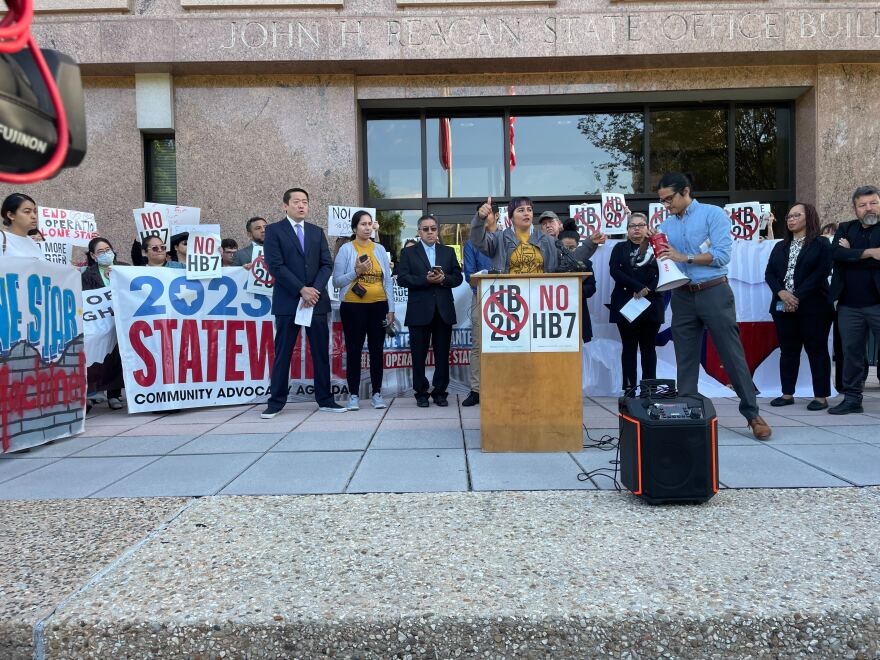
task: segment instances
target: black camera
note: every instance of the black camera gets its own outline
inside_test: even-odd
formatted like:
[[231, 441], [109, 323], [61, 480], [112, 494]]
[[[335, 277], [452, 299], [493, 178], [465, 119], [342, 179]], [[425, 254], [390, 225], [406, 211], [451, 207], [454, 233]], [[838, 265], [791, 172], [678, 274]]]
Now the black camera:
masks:
[[[17, 53], [0, 55], [0, 171], [10, 173], [25, 173], [37, 170], [51, 159], [59, 142], [56, 125], [57, 115], [48, 90], [30, 50], [25, 49]], [[86, 132], [82, 83], [78, 64], [68, 55], [49, 49], [40, 49], [59, 91], [68, 122], [69, 148], [62, 167], [75, 167], [81, 163], [86, 153]]]

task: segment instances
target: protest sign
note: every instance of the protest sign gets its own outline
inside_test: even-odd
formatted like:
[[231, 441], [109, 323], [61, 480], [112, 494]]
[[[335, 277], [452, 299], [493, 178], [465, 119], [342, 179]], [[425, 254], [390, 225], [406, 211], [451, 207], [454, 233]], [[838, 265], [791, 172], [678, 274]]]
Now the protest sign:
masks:
[[648, 230], [655, 230], [659, 229], [660, 225], [665, 221], [668, 216], [668, 210], [662, 203], [649, 203], [648, 220]]
[[200, 225], [193, 228], [189, 233], [187, 242], [186, 263], [187, 279], [211, 279], [222, 276], [222, 251], [220, 245], [220, 225]]
[[263, 246], [254, 244], [254, 247], [252, 264], [249, 272], [250, 276], [248, 279], [245, 287], [248, 292], [259, 295], [268, 296], [272, 296], [275, 279], [269, 272], [265, 260], [263, 252]]
[[182, 230], [177, 227], [181, 225], [200, 225], [200, 208], [174, 205], [170, 205], [146, 202], [143, 207], [149, 212], [157, 212], [161, 215], [172, 234], [180, 233]]
[[87, 247], [90, 240], [97, 236], [97, 230], [95, 216], [91, 213], [86, 212], [44, 207], [37, 207], [38, 227], [47, 241], [65, 241], [81, 247]]
[[511, 221], [508, 215], [508, 210], [506, 205], [504, 206], [499, 206], [498, 210], [498, 214], [497, 231], [502, 231], [508, 228], [512, 225]]
[[81, 307], [81, 274], [76, 270], [37, 259], [5, 257], [0, 260], [0, 453], [19, 450], [82, 432], [84, 427], [86, 388], [86, 367], [83, 346], [83, 321]]
[[731, 223], [731, 236], [736, 240], [758, 240], [761, 219], [761, 205], [757, 202], [748, 202], [744, 203], [737, 203], [725, 205], [724, 209], [730, 217]]
[[579, 352], [581, 348], [581, 326], [578, 317], [581, 293], [580, 279], [576, 277], [567, 278], [525, 279], [506, 279], [490, 285], [484, 292], [482, 304], [482, 351], [486, 353], [515, 352]]
[[83, 292], [83, 322], [86, 362], [87, 366], [103, 362], [107, 355], [111, 353], [117, 344], [113, 306], [110, 286], [99, 289], [88, 290]]
[[576, 222], [579, 234], [581, 239], [585, 239], [597, 232], [601, 231], [602, 224], [601, 219], [601, 203], [591, 204], [569, 205], [569, 216]]
[[602, 193], [601, 198], [602, 232], [606, 234], [622, 234], [626, 233], [626, 227], [627, 213], [624, 195], [617, 193]]
[[365, 211], [370, 214], [371, 218], [376, 219], [376, 208], [340, 206], [328, 206], [328, 228], [327, 232], [328, 236], [350, 236], [353, 232], [351, 226], [351, 219], [354, 214], [361, 210]]
[[45, 240], [47, 241], [38, 241], [37, 243], [43, 254], [43, 258], [49, 262], [69, 267], [72, 263], [73, 244], [67, 241]]
[[170, 251], [170, 240], [171, 234], [170, 227], [160, 211], [149, 211], [145, 208], [132, 210], [139, 241], [143, 244], [150, 236], [158, 236], [162, 241], [165, 246], [166, 250]]

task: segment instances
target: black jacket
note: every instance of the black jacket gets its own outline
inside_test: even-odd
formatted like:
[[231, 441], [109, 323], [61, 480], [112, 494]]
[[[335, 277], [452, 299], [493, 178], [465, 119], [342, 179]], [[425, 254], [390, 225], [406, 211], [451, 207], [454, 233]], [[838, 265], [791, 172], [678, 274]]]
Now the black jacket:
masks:
[[[843, 291], [844, 285], [844, 273], [850, 264], [855, 264], [861, 262], [862, 249], [839, 247], [840, 238], [846, 238], [852, 246], [860, 226], [860, 221], [855, 219], [840, 224], [832, 241], [834, 269], [830, 289], [830, 299], [834, 301], [839, 299]], [[860, 264], [861, 267], [870, 268], [873, 272], [873, 278], [876, 286], [880, 291], [880, 261], [872, 259], [866, 259], [864, 264]], [[870, 237], [870, 248], [880, 247], [880, 224], [872, 230]]]
[[304, 222], [304, 251], [289, 220], [285, 217], [280, 221], [267, 225], [264, 243], [264, 255], [269, 272], [275, 279], [272, 300], [272, 314], [277, 315], [295, 315], [300, 298], [300, 289], [307, 285], [316, 289], [321, 293], [313, 314], [326, 314], [330, 312], [330, 304], [326, 286], [332, 272], [333, 263], [326, 237], [321, 228], [308, 222]]
[[609, 263], [609, 273], [616, 282], [610, 298], [610, 310], [609, 321], [614, 324], [627, 319], [620, 314], [620, 309], [633, 298], [633, 294], [646, 287], [652, 292], [646, 297], [652, 305], [642, 313], [639, 318], [649, 321], [663, 324], [664, 320], [664, 309], [663, 294], [656, 292], [659, 278], [659, 270], [655, 260], [642, 267], [634, 268], [631, 264], [629, 255], [633, 245], [629, 240], [624, 240], [613, 247]]
[[[86, 268], [81, 274], [82, 286], [83, 291], [103, 288], [107, 286], [104, 282], [99, 271], [99, 267], [95, 262]], [[127, 266], [128, 264], [121, 262], [115, 262], [114, 266]]]
[[583, 261], [590, 275], [585, 278], [582, 282], [582, 297], [583, 301], [582, 308], [582, 341], [585, 343], [590, 341], [593, 335], [591, 320], [586, 301], [596, 293], [596, 280], [593, 274], [593, 266], [591, 260], [587, 259]]
[[430, 265], [423, 244], [419, 243], [409, 248], [401, 250], [398, 268], [397, 284], [408, 289], [408, 300], [405, 321], [406, 326], [431, 324], [436, 309], [444, 322], [453, 325], [456, 321], [455, 305], [452, 290], [463, 282], [463, 275], [454, 250], [447, 246], [436, 243], [436, 265], [442, 267], [445, 277], [441, 284], [431, 284], [426, 280]]
[[[829, 297], [828, 277], [831, 272], [832, 262], [832, 246], [825, 238], [818, 236], [801, 249], [795, 266], [793, 295], [799, 299], [798, 312], [808, 314], [825, 314], [833, 312], [833, 307]], [[776, 305], [779, 300], [778, 292], [784, 288], [784, 278], [787, 269], [790, 241], [780, 241], [771, 252], [765, 272], [765, 280], [773, 293], [769, 313], [776, 313]]]

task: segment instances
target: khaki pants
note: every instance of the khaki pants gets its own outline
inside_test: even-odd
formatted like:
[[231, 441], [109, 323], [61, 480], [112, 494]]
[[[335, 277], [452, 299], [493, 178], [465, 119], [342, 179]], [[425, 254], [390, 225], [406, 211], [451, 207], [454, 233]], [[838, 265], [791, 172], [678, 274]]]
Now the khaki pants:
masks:
[[473, 295], [471, 309], [472, 337], [472, 347], [470, 353], [470, 389], [475, 392], [480, 392], [480, 362], [481, 340], [481, 311], [479, 301], [479, 293]]

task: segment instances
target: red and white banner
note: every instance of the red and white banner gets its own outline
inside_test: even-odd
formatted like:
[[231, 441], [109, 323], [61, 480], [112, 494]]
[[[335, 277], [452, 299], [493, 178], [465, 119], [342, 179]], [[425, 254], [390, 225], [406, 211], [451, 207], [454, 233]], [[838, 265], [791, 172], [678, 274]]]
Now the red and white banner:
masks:
[[591, 204], [569, 205], [569, 216], [576, 222], [579, 234], [581, 239], [585, 239], [593, 234], [602, 230], [601, 203]]
[[611, 235], [618, 235], [626, 233], [627, 212], [624, 195], [619, 193], [602, 193], [601, 200], [602, 232]]
[[97, 236], [97, 230], [95, 216], [91, 213], [62, 209], [42, 207], [38, 207], [37, 210], [39, 230], [47, 241], [63, 241], [81, 247], [87, 247], [90, 240]]

